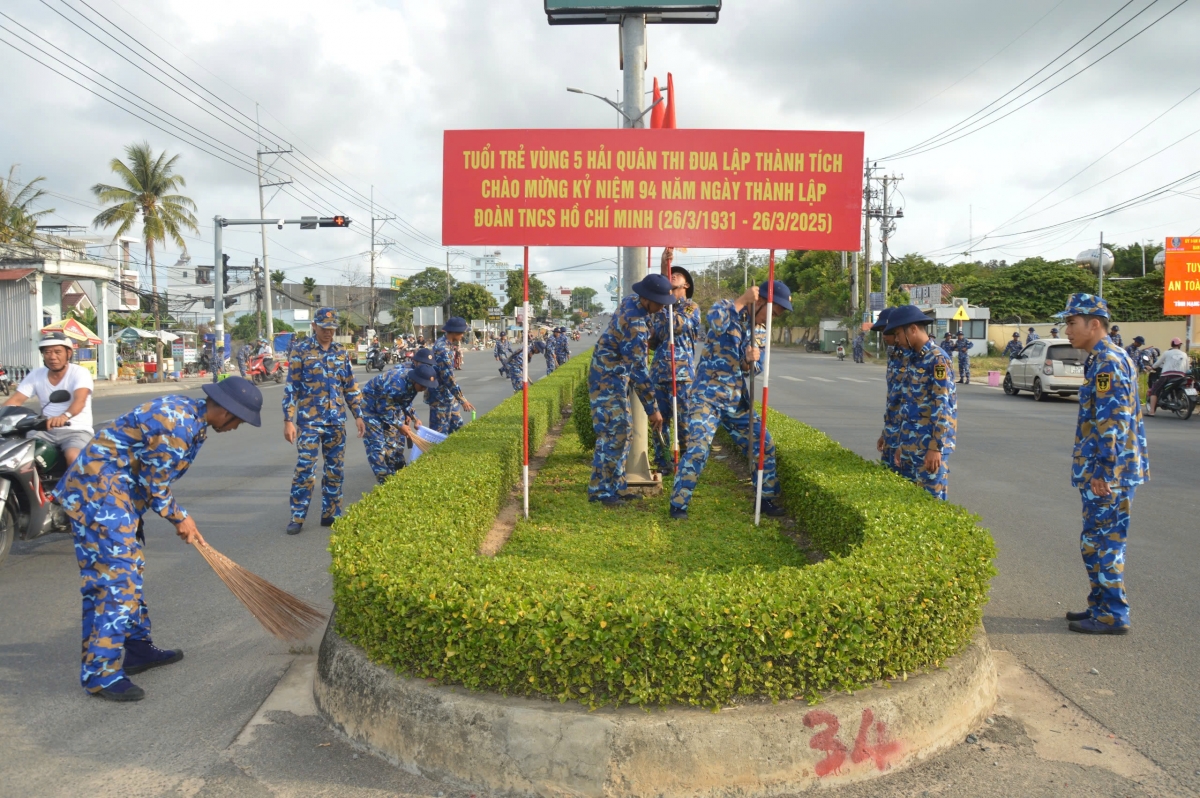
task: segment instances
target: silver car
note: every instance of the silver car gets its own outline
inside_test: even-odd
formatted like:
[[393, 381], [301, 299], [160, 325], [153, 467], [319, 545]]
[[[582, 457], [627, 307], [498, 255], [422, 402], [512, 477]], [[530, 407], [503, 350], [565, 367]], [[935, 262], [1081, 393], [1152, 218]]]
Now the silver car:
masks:
[[1022, 390], [1030, 390], [1035, 400], [1041, 401], [1053, 393], [1065, 397], [1077, 394], [1084, 381], [1084, 371], [1088, 353], [1071, 346], [1068, 340], [1050, 339], [1040, 339], [1028, 344], [1017, 357], [1010, 359], [1003, 382], [1003, 389], [1009, 396], [1015, 396]]

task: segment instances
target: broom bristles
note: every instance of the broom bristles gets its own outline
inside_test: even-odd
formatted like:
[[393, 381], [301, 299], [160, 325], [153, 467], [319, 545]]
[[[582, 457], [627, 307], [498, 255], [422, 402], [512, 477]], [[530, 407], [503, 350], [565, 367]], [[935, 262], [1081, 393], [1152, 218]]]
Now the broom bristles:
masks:
[[436, 444], [426, 440], [418, 435], [414, 434], [409, 436], [409, 438], [416, 447], [423, 453], [428, 453]]
[[280, 640], [291, 641], [306, 639], [325, 619], [325, 614], [315, 607], [276, 586], [259, 576], [241, 567], [206, 543], [197, 543], [196, 547], [216, 573], [226, 585], [268, 632]]

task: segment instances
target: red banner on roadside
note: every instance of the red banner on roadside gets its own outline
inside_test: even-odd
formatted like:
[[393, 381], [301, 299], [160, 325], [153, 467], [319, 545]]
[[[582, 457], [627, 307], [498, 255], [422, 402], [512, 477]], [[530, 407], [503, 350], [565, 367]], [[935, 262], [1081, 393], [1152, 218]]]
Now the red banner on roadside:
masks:
[[1164, 287], [1164, 315], [1169, 316], [1192, 315], [1200, 314], [1200, 237], [1169, 237], [1165, 242]]
[[602, 246], [676, 246], [683, 247], [838, 250], [859, 249], [862, 205], [863, 134], [859, 132], [643, 129], [447, 130], [444, 135], [443, 210], [442, 238], [445, 245]]

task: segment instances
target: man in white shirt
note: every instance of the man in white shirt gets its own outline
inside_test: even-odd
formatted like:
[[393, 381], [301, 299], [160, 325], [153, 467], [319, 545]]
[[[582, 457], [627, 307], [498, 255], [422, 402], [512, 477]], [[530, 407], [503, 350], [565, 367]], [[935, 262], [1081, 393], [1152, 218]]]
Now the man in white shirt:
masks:
[[[14, 394], [5, 402], [5, 406], [19, 406], [32, 397], [36, 397], [43, 413], [48, 419], [46, 431], [31, 432], [27, 437], [35, 437], [53, 443], [64, 451], [69, 466], [94, 435], [91, 399], [94, 382], [89, 370], [70, 362], [74, 352], [73, 343], [61, 332], [46, 333], [39, 344], [45, 366], [32, 371], [22, 380]], [[50, 394], [63, 389], [71, 395], [68, 401], [50, 402]]]
[[1150, 406], [1147, 415], [1151, 416], [1155, 415], [1158, 396], [1161, 390], [1169, 380], [1183, 377], [1187, 374], [1189, 363], [1188, 354], [1182, 350], [1182, 341], [1178, 337], [1171, 340], [1171, 348], [1161, 354], [1153, 364], [1152, 369], [1161, 369], [1161, 374], [1149, 390]]

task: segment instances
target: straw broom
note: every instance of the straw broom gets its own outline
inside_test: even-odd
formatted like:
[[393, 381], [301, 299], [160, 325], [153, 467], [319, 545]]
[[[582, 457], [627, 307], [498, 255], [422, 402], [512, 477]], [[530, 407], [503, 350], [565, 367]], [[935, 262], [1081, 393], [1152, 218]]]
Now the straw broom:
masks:
[[195, 545], [211, 567], [236, 597], [240, 600], [267, 631], [280, 640], [304, 640], [325, 620], [325, 614], [316, 608], [237, 564], [202, 541], [196, 541]]
[[418, 435], [414, 433], [407, 436], [412, 443], [412, 444], [422, 452], [420, 453], [428, 453], [436, 444], [426, 440]]

